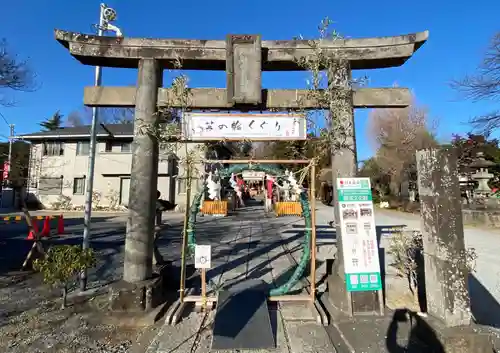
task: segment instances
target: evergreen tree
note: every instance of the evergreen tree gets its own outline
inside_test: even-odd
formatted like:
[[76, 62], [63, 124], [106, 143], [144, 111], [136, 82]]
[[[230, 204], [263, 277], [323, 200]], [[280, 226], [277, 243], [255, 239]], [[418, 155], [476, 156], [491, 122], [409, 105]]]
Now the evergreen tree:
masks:
[[58, 111], [54, 113], [52, 117], [38, 124], [47, 131], [51, 131], [59, 129], [62, 127], [63, 119], [63, 115]]

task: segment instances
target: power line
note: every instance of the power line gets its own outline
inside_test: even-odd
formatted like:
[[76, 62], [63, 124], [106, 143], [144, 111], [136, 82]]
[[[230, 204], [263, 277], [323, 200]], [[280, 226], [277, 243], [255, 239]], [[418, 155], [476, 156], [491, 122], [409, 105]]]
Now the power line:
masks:
[[6, 124], [10, 127], [11, 124], [10, 124], [4, 115], [0, 112], [0, 116]]

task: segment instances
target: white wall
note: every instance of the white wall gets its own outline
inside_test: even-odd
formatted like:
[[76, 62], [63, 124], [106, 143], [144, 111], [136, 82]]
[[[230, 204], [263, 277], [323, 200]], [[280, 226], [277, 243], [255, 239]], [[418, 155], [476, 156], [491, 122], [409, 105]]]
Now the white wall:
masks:
[[[88, 155], [77, 155], [77, 142], [65, 142], [64, 147], [64, 156], [42, 156], [43, 148], [40, 143], [32, 143], [32, 155], [29, 192], [35, 194], [44, 206], [48, 208], [60, 199], [60, 195], [40, 195], [37, 188], [37, 183], [40, 177], [58, 177], [63, 176], [63, 182], [62, 195], [70, 197], [74, 206], [82, 206], [86, 203], [84, 194], [73, 194], [73, 188], [74, 178], [86, 177], [88, 173]], [[94, 184], [94, 191], [101, 194], [100, 206], [108, 206], [110, 194], [119, 198], [121, 178], [130, 176], [132, 156], [131, 152], [121, 152], [120, 147], [114, 147], [111, 152], [105, 152], [106, 142], [98, 142], [96, 157]], [[176, 179], [174, 183], [170, 182], [169, 169], [169, 162], [165, 153], [161, 154], [158, 169], [158, 189], [161, 193], [161, 198], [169, 200], [171, 183], [176, 190], [178, 186], [178, 178], [183, 178], [186, 174], [183, 162], [185, 158], [185, 148], [183, 144], [179, 143], [171, 146], [170, 151], [176, 152], [180, 162], [178, 166], [178, 176], [172, 176]], [[200, 162], [204, 157], [204, 149], [193, 143], [188, 145], [188, 152], [196, 150]], [[175, 204], [185, 205], [185, 193], [179, 193], [175, 190]], [[201, 187], [200, 182], [194, 182], [193, 187], [193, 194]], [[203, 164], [199, 163], [195, 167], [199, 172], [203, 172]]]

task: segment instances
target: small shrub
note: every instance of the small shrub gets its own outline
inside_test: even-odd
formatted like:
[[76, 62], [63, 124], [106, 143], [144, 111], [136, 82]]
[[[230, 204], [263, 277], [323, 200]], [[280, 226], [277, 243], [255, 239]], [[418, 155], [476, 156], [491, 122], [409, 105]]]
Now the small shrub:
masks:
[[108, 204], [108, 209], [111, 211], [121, 210], [120, 203], [120, 196], [119, 192], [112, 188], [108, 185], [108, 194], [107, 192], [106, 197]]
[[64, 195], [60, 195], [57, 200], [57, 201], [51, 204], [51, 209], [58, 210], [71, 210], [74, 208], [72, 202], [72, 198], [69, 196]]
[[[422, 233], [418, 231], [403, 231], [392, 234], [388, 252], [393, 258], [390, 265], [396, 269], [398, 275], [407, 279], [410, 291], [415, 295], [418, 284], [417, 279], [417, 273], [421, 270], [420, 266], [423, 266], [422, 257], [424, 253]], [[475, 262], [478, 257], [474, 248], [467, 248], [463, 257], [467, 271], [471, 272], [475, 272]], [[459, 259], [449, 258], [448, 261], [459, 262]], [[446, 247], [443, 243], [441, 246]]]
[[96, 261], [92, 248], [83, 250], [80, 246], [62, 245], [51, 247], [47, 252], [45, 258], [34, 260], [34, 270], [43, 273], [44, 282], [49, 285], [55, 286], [61, 288], [62, 292], [62, 308], [65, 308], [67, 303], [67, 294], [70, 283], [74, 280], [79, 273], [86, 269], [95, 265]]
[[102, 194], [101, 192], [93, 191], [92, 196], [92, 209], [94, 210], [98, 210], [100, 209], [100, 205], [102, 198]]
[[419, 264], [418, 262], [419, 256], [423, 250], [422, 233], [415, 231], [411, 232], [405, 231], [401, 231], [393, 234], [389, 245], [388, 252], [392, 257], [393, 261], [389, 264], [396, 269], [398, 275], [406, 279], [407, 279], [410, 291], [414, 294], [417, 287], [417, 272]]

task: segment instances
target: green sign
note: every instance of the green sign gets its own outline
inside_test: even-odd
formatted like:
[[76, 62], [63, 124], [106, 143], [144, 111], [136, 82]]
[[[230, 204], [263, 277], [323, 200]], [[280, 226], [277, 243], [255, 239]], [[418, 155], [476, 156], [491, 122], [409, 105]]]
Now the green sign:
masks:
[[359, 291], [380, 290], [382, 289], [380, 272], [371, 272], [367, 273], [359, 273], [345, 274], [346, 278], [347, 291]]
[[342, 240], [342, 246], [344, 257], [346, 287], [348, 291], [374, 291], [382, 289], [379, 258], [378, 253], [378, 246], [375, 227], [375, 222], [370, 182], [370, 178], [338, 178], [337, 183], [338, 205], [340, 213], [340, 224]]
[[354, 202], [358, 201], [363, 202], [372, 201], [372, 194], [370, 189], [366, 190], [367, 189], [346, 189], [342, 190], [338, 190], [338, 197], [340, 202]]

